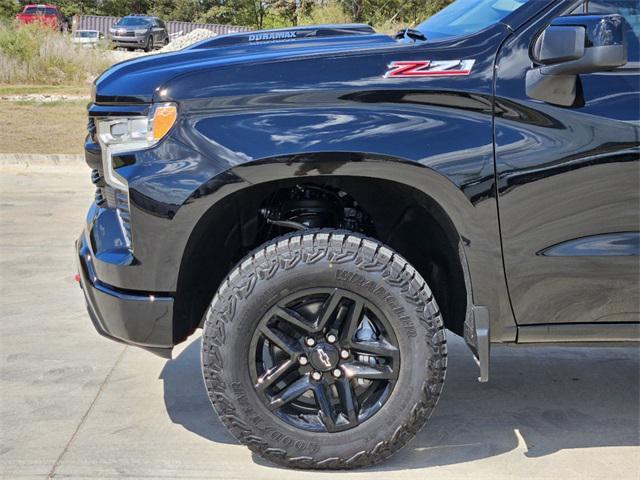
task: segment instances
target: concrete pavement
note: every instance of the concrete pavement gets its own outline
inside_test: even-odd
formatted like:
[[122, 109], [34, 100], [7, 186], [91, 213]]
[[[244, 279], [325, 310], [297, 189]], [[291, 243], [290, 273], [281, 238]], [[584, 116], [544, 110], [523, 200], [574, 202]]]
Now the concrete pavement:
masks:
[[271, 479], [303, 478], [406, 479], [594, 478], [640, 479], [640, 428], [639, 417], [640, 351], [635, 348], [494, 348], [492, 358], [492, 380], [487, 384], [476, 383], [477, 369], [461, 340], [449, 334], [450, 362], [444, 394], [431, 422], [406, 449], [376, 468], [347, 473], [310, 473], [283, 470], [252, 455], [226, 432], [210, 407], [201, 378], [199, 362], [199, 333], [175, 350], [174, 360], [166, 361], [141, 350], [107, 341], [96, 334], [86, 313], [80, 291], [73, 279], [75, 272], [73, 244], [82, 226], [83, 218], [93, 194], [87, 168], [82, 163], [71, 161], [55, 164], [14, 162], [0, 166], [0, 475], [4, 478], [234, 478]]

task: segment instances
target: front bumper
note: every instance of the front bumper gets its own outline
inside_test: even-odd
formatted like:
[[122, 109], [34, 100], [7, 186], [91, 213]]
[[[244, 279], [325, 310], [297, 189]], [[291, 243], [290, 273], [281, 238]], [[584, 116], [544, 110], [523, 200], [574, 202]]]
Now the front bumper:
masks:
[[110, 35], [110, 39], [112, 43], [118, 46], [128, 47], [141, 46], [145, 46], [147, 41], [148, 36], [146, 33], [145, 35], [127, 36]]
[[143, 348], [165, 358], [170, 358], [173, 345], [173, 313], [174, 299], [169, 296], [160, 296], [148, 293], [126, 291], [104, 284], [97, 278], [94, 266], [94, 257], [84, 233], [76, 242], [77, 257], [76, 255], [80, 284], [84, 294], [89, 314], [96, 330], [102, 335], [113, 340]]

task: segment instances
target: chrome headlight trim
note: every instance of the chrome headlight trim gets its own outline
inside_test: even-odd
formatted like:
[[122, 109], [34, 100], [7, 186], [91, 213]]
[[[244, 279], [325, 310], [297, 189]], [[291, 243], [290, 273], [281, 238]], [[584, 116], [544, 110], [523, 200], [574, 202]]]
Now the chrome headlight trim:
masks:
[[122, 152], [140, 150], [149, 146], [147, 139], [148, 131], [148, 119], [145, 115], [132, 117], [96, 118], [96, 125], [97, 138], [102, 150], [103, 175], [107, 184], [115, 188], [127, 191], [128, 187], [126, 180], [117, 173], [113, 165], [113, 155]]

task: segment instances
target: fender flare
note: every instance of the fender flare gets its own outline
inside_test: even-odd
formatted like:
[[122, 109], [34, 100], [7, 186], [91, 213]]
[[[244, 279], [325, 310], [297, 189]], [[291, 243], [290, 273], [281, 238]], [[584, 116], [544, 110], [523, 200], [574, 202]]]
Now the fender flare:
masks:
[[449, 178], [430, 168], [409, 160], [361, 152], [318, 152], [259, 159], [234, 167], [219, 175], [196, 191], [180, 209], [173, 221], [179, 221], [186, 217], [192, 219], [189, 225], [184, 225], [184, 243], [177, 249], [182, 257], [193, 239], [193, 234], [206, 219], [208, 213], [222, 201], [251, 187], [266, 183], [290, 179], [299, 179], [303, 182], [322, 177], [362, 177], [394, 182], [413, 189], [432, 200], [442, 211], [459, 238], [458, 248], [467, 288], [467, 318], [471, 318], [473, 305], [487, 305], [492, 319], [492, 338], [498, 341], [514, 341], [516, 329], [508, 298], [504, 276], [501, 247], [495, 202], [482, 202], [482, 207], [475, 205], [465, 194], [462, 188], [453, 183]]

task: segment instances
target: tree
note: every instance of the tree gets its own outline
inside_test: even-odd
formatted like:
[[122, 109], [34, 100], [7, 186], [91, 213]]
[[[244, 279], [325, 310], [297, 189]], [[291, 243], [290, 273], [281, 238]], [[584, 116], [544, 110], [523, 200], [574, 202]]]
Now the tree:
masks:
[[252, 26], [259, 29], [263, 28], [266, 17], [270, 10], [270, 2], [263, 0], [211, 0], [204, 3], [206, 10], [199, 18], [200, 22]]
[[[293, 26], [312, 22], [333, 23], [354, 22], [369, 23], [384, 31], [391, 32], [400, 27], [414, 25], [425, 19], [451, 2], [453, 0], [54, 0], [66, 17], [76, 14], [93, 14], [115, 16], [123, 16], [135, 13], [150, 13], [167, 20], [238, 25], [244, 25], [259, 29], [275, 26]], [[0, 17], [9, 18], [14, 16], [19, 6], [15, 0], [0, 0]], [[33, 3], [33, 0], [20, 0], [20, 4]]]
[[318, 5], [314, 5], [313, 0], [271, 0], [270, 5], [273, 12], [286, 20], [286, 23], [290, 25], [298, 25], [302, 23], [304, 17], [310, 14], [314, 7], [319, 8], [323, 8], [323, 6]]
[[20, 5], [16, 1], [12, 0], [0, 0], [0, 18], [13, 18], [18, 13], [20, 9]]
[[55, 3], [66, 18], [78, 14], [98, 14], [99, 10], [97, 0], [57, 0]]
[[102, 0], [99, 4], [99, 13], [103, 15], [120, 17], [132, 14], [141, 13], [143, 14], [148, 12], [151, 3], [147, 0]]
[[414, 25], [434, 14], [448, 4], [453, 0], [339, 0], [345, 11], [349, 12], [355, 22], [360, 22], [371, 23], [375, 25], [382, 24], [393, 24]]
[[173, 12], [175, 9], [175, 0], [155, 0], [152, 4], [150, 12], [151, 13], [165, 20], [170, 20]]
[[196, 22], [198, 18], [202, 13], [202, 8], [198, 0], [175, 0], [173, 11], [166, 17], [162, 17], [168, 20], [173, 20], [191, 22]]

